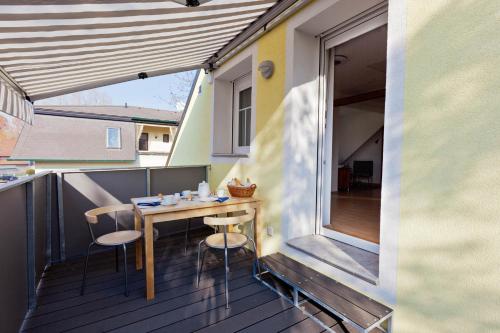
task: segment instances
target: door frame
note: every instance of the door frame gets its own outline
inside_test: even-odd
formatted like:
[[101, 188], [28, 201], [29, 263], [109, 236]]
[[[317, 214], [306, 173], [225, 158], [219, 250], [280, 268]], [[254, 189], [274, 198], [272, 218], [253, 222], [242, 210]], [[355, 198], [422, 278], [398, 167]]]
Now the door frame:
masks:
[[319, 85], [319, 123], [318, 146], [318, 167], [317, 216], [315, 229], [316, 233], [354, 246], [374, 253], [378, 253], [381, 245], [322, 227], [326, 221], [330, 222], [331, 198], [333, 133], [333, 102], [334, 96], [329, 91], [333, 89], [334, 79], [333, 60], [335, 47], [346, 42], [380, 27], [388, 24], [388, 6], [385, 2], [367, 12], [361, 13], [339, 26], [327, 31], [320, 35], [320, 62]]

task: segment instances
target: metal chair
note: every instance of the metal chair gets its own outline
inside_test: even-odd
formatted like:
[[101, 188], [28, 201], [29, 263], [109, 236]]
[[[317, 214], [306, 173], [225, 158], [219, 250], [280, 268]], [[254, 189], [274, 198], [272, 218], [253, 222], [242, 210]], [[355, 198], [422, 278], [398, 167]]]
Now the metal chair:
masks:
[[[90, 210], [85, 213], [87, 224], [92, 240], [88, 247], [84, 268], [80, 295], [84, 294], [88, 262], [91, 250], [94, 245], [109, 247], [115, 247], [115, 263], [116, 271], [118, 271], [118, 247], [122, 246], [124, 257], [125, 296], [128, 296], [127, 258], [126, 245], [133, 242], [142, 237], [142, 233], [140, 231], [132, 230], [119, 230], [118, 225], [118, 212], [127, 211], [133, 211], [133, 204], [119, 204], [121, 205], [116, 205], [101, 207]], [[99, 215], [114, 213], [115, 227], [115, 232], [107, 233], [96, 238], [91, 225], [96, 225], [99, 221]]]
[[[255, 210], [251, 209], [246, 211], [246, 214], [240, 216], [228, 217], [204, 217], [204, 224], [213, 227], [217, 230], [223, 229], [223, 232], [217, 232], [211, 235], [199, 242], [198, 249], [197, 276], [197, 286], [199, 287], [200, 278], [206, 251], [210, 248], [215, 249], [224, 250], [225, 268], [225, 288], [226, 308], [229, 309], [229, 299], [228, 276], [229, 271], [228, 254], [228, 249], [244, 248], [249, 241], [252, 245], [254, 251], [255, 263], [260, 277], [260, 267], [257, 255], [255, 242], [253, 238], [241, 233], [227, 231], [227, 227], [231, 226], [242, 225], [251, 222], [250, 234], [253, 235], [255, 228], [254, 222]], [[208, 248], [203, 251], [200, 264], [201, 245], [206, 245]]]

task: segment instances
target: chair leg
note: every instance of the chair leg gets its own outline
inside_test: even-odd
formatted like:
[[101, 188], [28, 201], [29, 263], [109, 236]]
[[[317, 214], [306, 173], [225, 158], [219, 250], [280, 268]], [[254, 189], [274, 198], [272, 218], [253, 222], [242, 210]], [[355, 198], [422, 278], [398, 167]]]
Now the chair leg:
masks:
[[188, 244], [189, 242], [189, 238], [190, 226], [191, 220], [190, 217], [187, 221], [187, 223], [185, 233], [185, 255], [187, 255]]
[[226, 246], [224, 250], [225, 264], [225, 291], [226, 305], [226, 309], [229, 309], [229, 299], [228, 280], [229, 265], [228, 260], [228, 250]]
[[118, 255], [118, 246], [115, 246], [115, 271], [118, 272], [119, 270]]
[[259, 277], [259, 279], [261, 275], [261, 271], [259, 262], [256, 250], [256, 245], [253, 239], [249, 237], [248, 239], [249, 239], [252, 244], [254, 251], [255, 262], [257, 269]]
[[123, 244], [124, 260], [124, 269], [125, 287], [125, 292], [124, 294], [127, 298], [128, 296], [128, 284], [127, 267], [127, 255], [126, 246], [127, 245]]
[[89, 255], [90, 257], [90, 252], [92, 247], [95, 243], [93, 242], [89, 244], [87, 252], [85, 259], [84, 269], [83, 274], [82, 283], [80, 293], [81, 296], [83, 296], [85, 287], [86, 277], [88, 265]]
[[204, 250], [203, 255], [201, 261], [201, 265], [200, 262], [201, 247], [205, 242], [205, 240], [203, 240], [199, 242], [198, 246], [198, 250], [197, 269], [197, 287], [199, 287], [200, 277], [204, 259], [206, 250]]

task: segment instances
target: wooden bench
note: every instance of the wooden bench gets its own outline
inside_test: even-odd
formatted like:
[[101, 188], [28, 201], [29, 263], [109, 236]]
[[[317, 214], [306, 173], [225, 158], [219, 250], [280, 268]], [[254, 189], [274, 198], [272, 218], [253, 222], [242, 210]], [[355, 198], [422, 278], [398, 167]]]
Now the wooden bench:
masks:
[[[393, 310], [386, 306], [338, 282], [280, 253], [270, 255], [260, 258], [260, 264], [263, 272], [261, 277], [257, 276], [260, 281], [283, 296], [283, 292], [274, 287], [264, 279], [264, 272], [270, 274], [283, 282], [290, 287], [291, 297], [286, 298], [298, 307], [307, 302], [311, 301], [319, 305], [340, 319], [349, 332], [390, 332]], [[382, 329], [381, 324], [387, 321], [387, 329]], [[312, 315], [305, 311], [314, 320]]]

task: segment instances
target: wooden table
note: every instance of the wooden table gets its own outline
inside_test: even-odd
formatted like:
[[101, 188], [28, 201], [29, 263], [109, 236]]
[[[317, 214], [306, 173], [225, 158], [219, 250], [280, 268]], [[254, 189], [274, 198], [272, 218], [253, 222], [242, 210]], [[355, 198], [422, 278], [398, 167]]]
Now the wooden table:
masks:
[[[146, 269], [146, 287], [148, 300], [154, 299], [155, 295], [154, 286], [154, 261], [153, 238], [153, 224], [197, 217], [240, 211], [252, 208], [256, 210], [255, 219], [255, 232], [254, 239], [256, 243], [257, 255], [260, 256], [261, 238], [261, 231], [260, 200], [253, 198], [231, 198], [223, 203], [213, 202], [201, 202], [196, 200], [190, 201], [182, 200], [173, 206], [161, 206], [151, 207], [137, 206], [137, 202], [141, 202], [152, 199], [150, 198], [135, 198], [131, 199], [134, 206], [135, 215], [134, 222], [135, 230], [141, 231], [142, 227], [141, 220], [144, 219], [144, 230]], [[142, 241], [141, 239], [136, 242], [136, 269], [139, 270], [143, 268], [142, 251]]]

